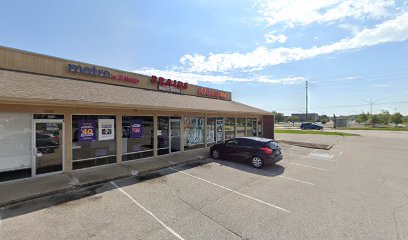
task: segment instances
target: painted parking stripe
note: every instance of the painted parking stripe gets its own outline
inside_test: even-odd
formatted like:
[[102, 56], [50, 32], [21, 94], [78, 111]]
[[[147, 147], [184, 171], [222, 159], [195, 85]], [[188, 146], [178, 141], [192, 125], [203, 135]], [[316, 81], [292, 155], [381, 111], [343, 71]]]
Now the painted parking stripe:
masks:
[[330, 171], [330, 170], [322, 168], [310, 166], [296, 163], [289, 162], [283, 161], [285, 162], [281, 162], [283, 163], [295, 165], [304, 167], [314, 169], [324, 171], [328, 171], [326, 172]]
[[157, 217], [154, 214], [139, 203], [132, 197], [126, 192], [118, 186], [118, 185], [111, 181], [110, 183], [116, 188], [119, 190], [130, 199], [137, 205], [141, 208], [147, 213], [151, 216], [167, 230], [180, 240], [184, 240], [184, 238], [179, 235], [179, 234], [169, 227]]
[[333, 154], [321, 153], [317, 152], [313, 152], [311, 153], [307, 156], [313, 157], [327, 159], [331, 159], [335, 156]]
[[197, 179], [205, 182], [218, 187], [236, 194], [250, 199], [258, 202], [263, 204], [280, 210], [285, 212], [290, 213], [290, 211], [281, 207], [274, 205], [264, 201], [250, 196], [234, 190], [220, 185], [207, 180], [190, 174], [180, 170], [174, 169], [176, 168], [169, 167], [169, 169], [171, 169], [175, 171], [183, 174]]
[[308, 155], [301, 155], [289, 153], [285, 153], [285, 155], [300, 157], [305, 158], [314, 159], [321, 160], [325, 161], [336, 162], [336, 160], [324, 158], [316, 157]]
[[314, 186], [314, 184], [312, 183], [297, 179], [283, 176], [278, 176], [278, 177], [294, 181], [310, 185]]

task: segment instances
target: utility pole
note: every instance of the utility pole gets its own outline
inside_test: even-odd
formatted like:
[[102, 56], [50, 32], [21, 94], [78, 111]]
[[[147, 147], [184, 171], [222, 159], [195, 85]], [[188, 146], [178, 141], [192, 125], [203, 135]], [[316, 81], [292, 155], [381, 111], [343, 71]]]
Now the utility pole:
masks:
[[370, 106], [370, 114], [371, 116], [373, 112], [373, 108], [374, 104], [378, 103], [379, 100], [382, 100], [380, 99], [373, 100], [371, 97], [370, 101], [362, 100], [363, 101], [369, 104]]
[[305, 80], [305, 84], [306, 96], [306, 122], [308, 122], [308, 80]]

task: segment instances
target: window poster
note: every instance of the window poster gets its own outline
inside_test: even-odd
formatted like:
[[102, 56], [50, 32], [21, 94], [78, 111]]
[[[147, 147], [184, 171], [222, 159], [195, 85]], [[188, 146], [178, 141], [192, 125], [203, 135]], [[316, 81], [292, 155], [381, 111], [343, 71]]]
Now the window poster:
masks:
[[100, 141], [107, 140], [111, 140], [115, 139], [114, 127], [115, 121], [114, 119], [98, 119], [98, 140]]
[[142, 138], [143, 134], [143, 124], [142, 120], [131, 120], [130, 123], [130, 138]]
[[187, 117], [185, 121], [185, 141], [188, 146], [198, 144], [204, 143], [204, 118], [200, 117]]
[[94, 120], [78, 120], [78, 142], [91, 142], [96, 141], [96, 121]]

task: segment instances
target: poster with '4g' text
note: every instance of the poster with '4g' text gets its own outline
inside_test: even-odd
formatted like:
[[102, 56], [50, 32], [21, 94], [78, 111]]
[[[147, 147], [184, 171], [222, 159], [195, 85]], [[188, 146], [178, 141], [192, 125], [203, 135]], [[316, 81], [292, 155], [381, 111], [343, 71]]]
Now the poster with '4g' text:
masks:
[[91, 142], [96, 141], [96, 121], [94, 120], [78, 120], [78, 142]]

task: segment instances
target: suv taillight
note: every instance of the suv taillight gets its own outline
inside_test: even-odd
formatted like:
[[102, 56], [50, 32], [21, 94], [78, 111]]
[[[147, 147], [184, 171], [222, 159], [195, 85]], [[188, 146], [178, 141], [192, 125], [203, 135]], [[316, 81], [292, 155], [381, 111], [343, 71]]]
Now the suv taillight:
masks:
[[265, 148], [260, 148], [260, 150], [264, 151], [264, 153], [268, 155], [272, 154], [272, 149], [264, 147]]

